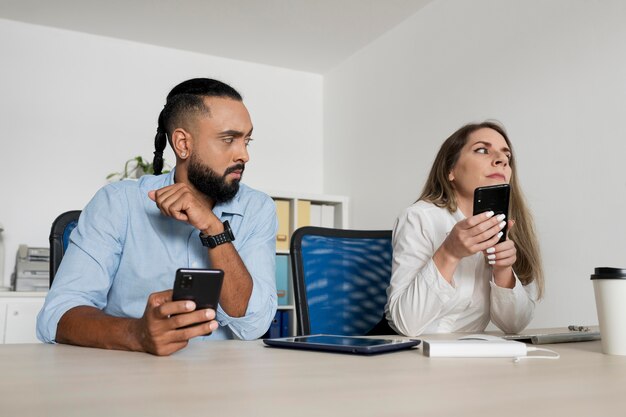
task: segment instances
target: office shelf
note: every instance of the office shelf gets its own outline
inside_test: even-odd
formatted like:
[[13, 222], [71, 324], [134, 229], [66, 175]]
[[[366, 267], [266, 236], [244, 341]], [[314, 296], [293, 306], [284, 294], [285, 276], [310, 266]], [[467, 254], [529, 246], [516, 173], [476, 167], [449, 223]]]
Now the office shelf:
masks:
[[[277, 212], [279, 223], [279, 230], [277, 234], [277, 244], [276, 255], [290, 256], [289, 247], [291, 236], [296, 229], [305, 226], [316, 226], [347, 229], [349, 225], [348, 217], [349, 201], [348, 197], [344, 196], [317, 194], [270, 191], [266, 193], [277, 203]], [[290, 335], [295, 335], [297, 323], [291, 266], [291, 259], [288, 260], [288, 276], [287, 305], [278, 305], [278, 311], [291, 311], [290, 320]]]

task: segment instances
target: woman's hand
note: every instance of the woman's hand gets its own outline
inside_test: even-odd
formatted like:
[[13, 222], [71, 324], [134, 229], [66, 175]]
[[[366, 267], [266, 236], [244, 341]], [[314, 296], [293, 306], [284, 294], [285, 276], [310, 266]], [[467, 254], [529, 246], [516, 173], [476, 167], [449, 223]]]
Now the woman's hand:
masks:
[[492, 211], [473, 216], [458, 222], [453, 228], [446, 238], [442, 245], [446, 252], [459, 260], [463, 258], [485, 250], [496, 245], [501, 236], [501, 231], [505, 224], [503, 214], [494, 217]]
[[473, 216], [458, 222], [453, 228], [437, 251], [435, 253], [433, 257], [435, 264], [444, 278], [449, 282], [452, 282], [452, 276], [459, 262], [463, 258], [494, 247], [497, 243], [501, 236], [501, 231], [505, 224], [504, 218], [503, 214], [497, 216], [491, 211]]
[[[493, 274], [496, 285], [506, 288], [513, 288], [515, 284], [515, 280], [512, 267], [516, 260], [516, 250], [515, 243], [507, 237], [507, 240], [492, 247], [485, 250], [484, 254], [488, 263], [493, 266]], [[508, 220], [508, 230], [510, 231], [515, 224], [515, 220]]]

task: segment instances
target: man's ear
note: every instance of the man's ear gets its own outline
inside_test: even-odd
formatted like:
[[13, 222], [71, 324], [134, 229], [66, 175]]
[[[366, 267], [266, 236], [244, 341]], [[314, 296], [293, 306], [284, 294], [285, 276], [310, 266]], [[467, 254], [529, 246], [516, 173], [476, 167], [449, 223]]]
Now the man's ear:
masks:
[[192, 145], [192, 141], [190, 133], [181, 128], [179, 128], [173, 131], [172, 138], [172, 143], [173, 149], [175, 153], [179, 159], [184, 160], [190, 156], [191, 152]]

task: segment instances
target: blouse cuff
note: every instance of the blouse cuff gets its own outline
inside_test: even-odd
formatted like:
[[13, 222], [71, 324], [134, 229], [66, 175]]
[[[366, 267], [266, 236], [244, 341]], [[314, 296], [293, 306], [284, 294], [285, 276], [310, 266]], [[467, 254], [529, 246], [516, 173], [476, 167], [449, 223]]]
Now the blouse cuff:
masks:
[[498, 286], [495, 282], [495, 278], [492, 273], [490, 284], [492, 294], [498, 297], [509, 297], [517, 295], [521, 290], [522, 294], [525, 291], [522, 284], [514, 270], [512, 271], [514, 276], [515, 284], [513, 288], [507, 288]]

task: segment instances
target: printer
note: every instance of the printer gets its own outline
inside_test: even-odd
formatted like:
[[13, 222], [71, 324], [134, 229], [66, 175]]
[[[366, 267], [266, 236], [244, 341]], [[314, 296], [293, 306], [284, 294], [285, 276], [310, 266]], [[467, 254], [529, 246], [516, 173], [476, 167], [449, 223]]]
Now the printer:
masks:
[[50, 252], [49, 248], [44, 248], [30, 247], [26, 245], [20, 245], [17, 253], [16, 260], [15, 270], [12, 276], [11, 287], [16, 291], [48, 291], [49, 287], [49, 266]]

